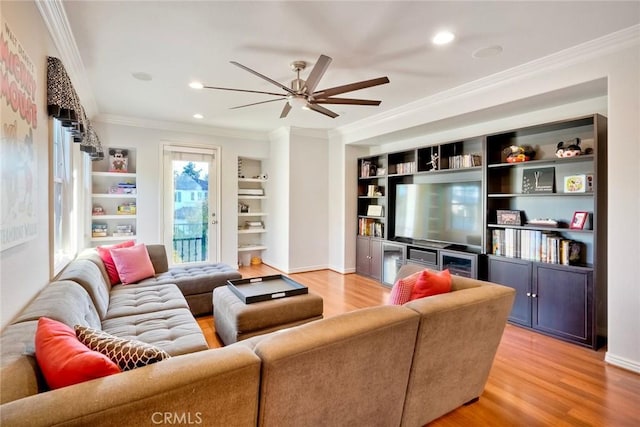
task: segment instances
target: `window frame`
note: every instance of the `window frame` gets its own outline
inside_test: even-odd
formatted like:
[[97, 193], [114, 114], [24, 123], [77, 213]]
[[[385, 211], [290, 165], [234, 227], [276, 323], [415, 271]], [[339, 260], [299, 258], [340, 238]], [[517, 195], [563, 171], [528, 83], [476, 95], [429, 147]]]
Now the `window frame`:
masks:
[[52, 278], [59, 274], [66, 265], [76, 256], [78, 247], [78, 237], [80, 228], [78, 212], [78, 194], [80, 186], [77, 178], [78, 174], [80, 157], [78, 148], [73, 142], [73, 138], [58, 119], [50, 118], [50, 178], [49, 205], [50, 219], [49, 223], [50, 261], [50, 274]]

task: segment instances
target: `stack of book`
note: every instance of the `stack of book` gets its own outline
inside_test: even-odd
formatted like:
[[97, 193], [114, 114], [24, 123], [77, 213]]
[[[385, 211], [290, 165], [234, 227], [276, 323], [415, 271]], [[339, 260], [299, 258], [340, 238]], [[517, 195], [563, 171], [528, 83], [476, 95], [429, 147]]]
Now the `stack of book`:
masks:
[[264, 223], [261, 221], [245, 221], [244, 228], [244, 229], [251, 230], [263, 230], [264, 228]]
[[533, 261], [562, 264], [567, 265], [577, 265], [581, 264], [582, 256], [582, 243], [564, 237], [554, 232], [550, 232], [537, 230], [507, 228], [505, 229], [494, 229], [492, 232], [492, 254], [508, 257], [525, 259]]
[[115, 185], [112, 185], [109, 189], [109, 194], [136, 194], [136, 183], [130, 182], [120, 182]]
[[116, 226], [116, 230], [113, 234], [114, 237], [121, 237], [132, 236], [134, 235], [133, 230], [133, 226], [129, 224], [120, 224]]
[[108, 227], [106, 223], [94, 223], [96, 222], [92, 223], [92, 237], [106, 237], [107, 233]]
[[134, 202], [129, 202], [127, 203], [123, 203], [117, 206], [117, 214], [120, 215], [135, 215], [136, 213], [136, 203]]

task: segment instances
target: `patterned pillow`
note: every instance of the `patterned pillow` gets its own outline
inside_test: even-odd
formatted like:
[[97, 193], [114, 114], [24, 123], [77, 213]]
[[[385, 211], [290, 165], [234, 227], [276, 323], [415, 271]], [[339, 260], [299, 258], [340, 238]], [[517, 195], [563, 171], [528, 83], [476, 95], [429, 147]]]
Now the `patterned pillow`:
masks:
[[81, 342], [92, 350], [99, 352], [106, 356], [114, 362], [124, 371], [148, 365], [171, 357], [163, 350], [152, 345], [135, 340], [130, 340], [117, 337], [102, 331], [87, 327], [76, 325], [74, 327], [76, 335]]
[[396, 281], [390, 293], [388, 303], [390, 305], [401, 305], [409, 301], [413, 291], [414, 287], [419, 276], [421, 275], [422, 271], [417, 272]]

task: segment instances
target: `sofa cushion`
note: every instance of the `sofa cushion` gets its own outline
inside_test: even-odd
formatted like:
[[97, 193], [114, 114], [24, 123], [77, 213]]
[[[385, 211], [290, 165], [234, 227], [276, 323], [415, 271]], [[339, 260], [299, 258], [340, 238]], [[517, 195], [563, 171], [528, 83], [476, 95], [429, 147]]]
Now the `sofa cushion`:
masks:
[[117, 244], [106, 246], [99, 246], [95, 248], [100, 257], [107, 272], [111, 285], [114, 285], [120, 283], [119, 275], [111, 253], [111, 249], [129, 247], [134, 246], [135, 242], [136, 241], [131, 240]]
[[176, 285], [171, 284], [143, 285], [136, 284], [128, 285], [119, 284], [112, 287], [110, 298], [110, 302], [105, 319], [148, 313], [163, 310], [189, 307], [184, 297]]
[[448, 269], [438, 272], [436, 272], [425, 269], [418, 277], [411, 293], [410, 300], [431, 296], [448, 292], [451, 290], [451, 276]]
[[109, 293], [112, 286], [105, 279], [101, 270], [94, 262], [88, 259], [76, 259], [69, 264], [58, 277], [59, 280], [70, 280], [78, 283], [85, 289], [90, 296], [101, 320], [105, 317], [109, 304]]
[[166, 272], [147, 279], [141, 280], [139, 284], [166, 283], [172, 283], [177, 285], [185, 296], [207, 293], [211, 293], [213, 289], [219, 286], [226, 285], [227, 280], [240, 279], [242, 276], [237, 270], [225, 264], [219, 263], [209, 263], [187, 266], [176, 266], [172, 267]]
[[92, 300], [84, 288], [75, 282], [65, 280], [63, 281], [51, 282], [42, 289], [35, 298], [18, 316], [13, 322], [16, 323], [31, 321], [36, 321], [41, 317], [47, 317], [61, 322], [71, 327], [77, 324], [99, 328], [101, 324], [98, 314]]
[[188, 309], [173, 309], [143, 314], [105, 319], [102, 324], [102, 330], [113, 335], [124, 338], [137, 340], [154, 345], [164, 350], [172, 356], [204, 350], [208, 348], [205, 338], [196, 320]]
[[50, 388], [55, 389], [121, 372], [118, 366], [107, 357], [98, 352], [91, 350], [77, 339], [73, 329], [63, 323], [43, 317], [39, 319], [35, 337], [35, 353], [38, 364]]
[[97, 351], [106, 356], [120, 367], [124, 371], [144, 366], [161, 361], [171, 356], [163, 350], [152, 345], [135, 340], [130, 340], [114, 336], [103, 331], [78, 325], [74, 328], [78, 340], [92, 350]]
[[120, 280], [124, 284], [130, 284], [146, 278], [153, 277], [155, 273], [146, 247], [143, 243], [130, 247], [110, 249]]
[[405, 277], [397, 279], [393, 286], [391, 291], [389, 297], [388, 303], [392, 305], [401, 305], [409, 301], [415, 285], [418, 278], [423, 271], [419, 271]]

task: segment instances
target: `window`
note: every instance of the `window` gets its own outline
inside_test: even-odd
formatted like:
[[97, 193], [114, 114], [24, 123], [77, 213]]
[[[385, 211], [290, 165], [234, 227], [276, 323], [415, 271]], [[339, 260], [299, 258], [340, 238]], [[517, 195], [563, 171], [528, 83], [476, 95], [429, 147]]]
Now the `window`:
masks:
[[51, 168], [52, 174], [51, 179], [52, 187], [51, 212], [53, 212], [51, 226], [52, 258], [52, 276], [56, 275], [74, 257], [77, 250], [77, 232], [78, 228], [77, 217], [74, 207], [76, 206], [74, 194], [72, 139], [59, 120], [53, 119], [52, 139], [52, 163]]

